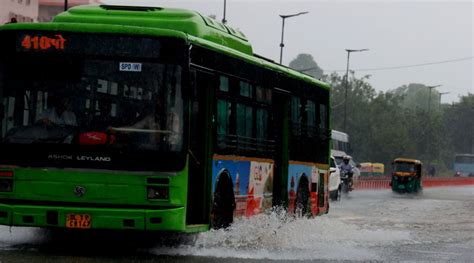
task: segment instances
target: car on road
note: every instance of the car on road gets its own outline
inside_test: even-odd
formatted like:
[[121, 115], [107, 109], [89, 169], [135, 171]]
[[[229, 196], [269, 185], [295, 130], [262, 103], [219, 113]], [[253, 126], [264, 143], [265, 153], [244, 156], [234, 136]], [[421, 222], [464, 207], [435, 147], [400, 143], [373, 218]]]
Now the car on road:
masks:
[[330, 165], [329, 186], [329, 191], [330, 199], [334, 201], [340, 199], [341, 189], [341, 185], [340, 170], [336, 162], [335, 156], [331, 156]]

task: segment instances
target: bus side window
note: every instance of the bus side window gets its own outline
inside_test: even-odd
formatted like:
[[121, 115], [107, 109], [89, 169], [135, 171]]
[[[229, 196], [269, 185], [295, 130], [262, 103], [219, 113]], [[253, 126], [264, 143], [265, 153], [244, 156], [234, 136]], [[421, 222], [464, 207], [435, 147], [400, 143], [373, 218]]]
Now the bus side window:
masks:
[[230, 131], [230, 122], [231, 108], [231, 104], [228, 100], [219, 99], [217, 102], [217, 121], [216, 119], [217, 125], [217, 146], [222, 149], [225, 149], [227, 145], [227, 141]]
[[220, 76], [219, 79], [217, 94], [218, 99], [217, 100], [216, 124], [217, 132], [217, 147], [222, 150], [228, 150], [232, 141], [231, 136], [232, 131], [231, 126], [233, 117], [232, 116], [233, 107], [232, 98], [230, 90], [230, 82], [229, 78], [224, 76]]

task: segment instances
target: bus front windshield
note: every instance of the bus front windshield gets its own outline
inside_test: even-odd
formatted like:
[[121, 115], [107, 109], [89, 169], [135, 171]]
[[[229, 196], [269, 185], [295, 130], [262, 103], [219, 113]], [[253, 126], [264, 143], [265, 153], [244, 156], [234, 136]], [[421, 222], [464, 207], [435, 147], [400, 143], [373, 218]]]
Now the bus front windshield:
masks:
[[[180, 153], [183, 148], [183, 103], [181, 85], [181, 66], [169, 64], [138, 61], [132, 62], [115, 59], [92, 59], [73, 57], [38, 57], [21, 56], [13, 63], [0, 65], [0, 136], [2, 148], [9, 147], [24, 150], [24, 155], [31, 163], [44, 161], [65, 166], [85, 166], [89, 163], [99, 167], [98, 162], [103, 162], [107, 168], [128, 164], [127, 169], [145, 169], [140, 163], [145, 155], [151, 162], [155, 162], [158, 155], [169, 156], [170, 153]], [[20, 156], [15, 156], [10, 162], [29, 163]], [[10, 158], [2, 156], [2, 162]]]

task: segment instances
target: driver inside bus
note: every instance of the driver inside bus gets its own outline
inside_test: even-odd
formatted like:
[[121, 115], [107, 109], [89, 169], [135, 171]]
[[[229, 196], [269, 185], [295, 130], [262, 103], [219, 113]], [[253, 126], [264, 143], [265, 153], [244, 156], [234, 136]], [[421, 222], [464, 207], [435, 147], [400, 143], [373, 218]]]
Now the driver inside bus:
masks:
[[148, 107], [144, 110], [145, 113], [139, 115], [145, 116], [142, 119], [130, 126], [130, 128], [142, 129], [155, 130], [160, 130], [161, 127], [164, 126], [164, 120], [162, 116], [164, 110], [162, 104], [160, 100], [157, 100], [155, 104], [155, 108], [151, 107], [152, 106]]
[[134, 124], [126, 128], [146, 130], [151, 134], [148, 136], [150, 144], [156, 144], [162, 141], [165, 141], [171, 145], [175, 145], [179, 143], [180, 137], [180, 122], [178, 114], [171, 109], [169, 110], [167, 114], [165, 108], [160, 100], [157, 100], [154, 109], [149, 109], [142, 119]]
[[40, 113], [37, 119], [37, 123], [42, 123], [48, 125], [59, 125], [63, 126], [67, 125], [72, 126], [77, 126], [76, 116], [74, 112], [70, 111], [70, 104], [68, 98], [60, 98], [54, 95], [48, 97], [48, 104], [52, 107]]

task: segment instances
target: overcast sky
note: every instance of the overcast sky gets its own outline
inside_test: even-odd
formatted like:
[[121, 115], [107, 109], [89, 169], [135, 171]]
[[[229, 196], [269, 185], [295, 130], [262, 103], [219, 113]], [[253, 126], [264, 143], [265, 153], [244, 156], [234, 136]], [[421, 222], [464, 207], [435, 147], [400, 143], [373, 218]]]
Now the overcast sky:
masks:
[[[376, 90], [384, 91], [412, 83], [421, 83], [427, 85], [443, 85], [436, 89], [440, 92], [451, 92], [442, 97], [443, 104], [458, 101], [459, 96], [474, 92], [474, 71], [473, 48], [474, 40], [473, 23], [474, 6], [472, 1], [401, 1], [381, 0], [375, 1], [333, 0], [329, 1], [313, 0], [300, 1], [292, 0], [227, 0], [227, 18], [228, 24], [243, 31], [251, 42], [256, 53], [279, 62], [281, 31], [281, 22], [280, 14], [292, 14], [304, 11], [310, 12], [304, 15], [288, 18], [285, 23], [285, 42], [283, 62], [286, 65], [300, 53], [309, 53], [326, 73], [336, 70], [341, 70], [340, 75], [345, 73], [347, 54], [345, 49], [371, 49], [367, 52], [351, 53], [350, 62], [350, 69], [355, 70], [357, 78], [370, 74], [369, 81]], [[109, 4], [123, 4], [187, 8], [198, 11], [204, 15], [216, 15], [218, 20], [222, 20], [224, 0], [101, 0]], [[430, 63], [452, 61], [456, 61], [425, 66], [386, 70], [361, 70], [414, 65]]]

